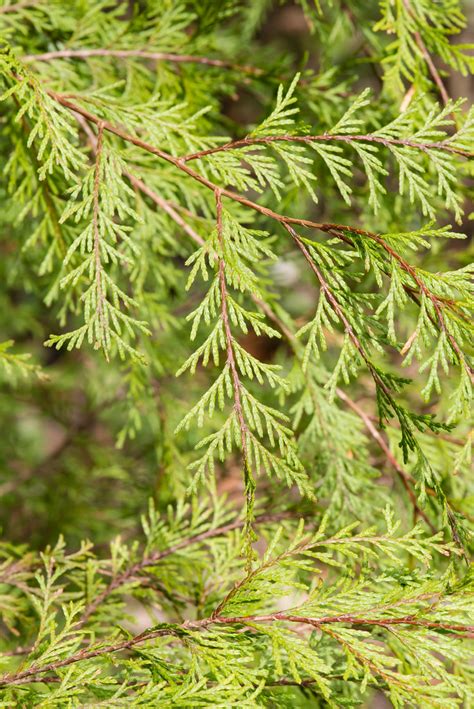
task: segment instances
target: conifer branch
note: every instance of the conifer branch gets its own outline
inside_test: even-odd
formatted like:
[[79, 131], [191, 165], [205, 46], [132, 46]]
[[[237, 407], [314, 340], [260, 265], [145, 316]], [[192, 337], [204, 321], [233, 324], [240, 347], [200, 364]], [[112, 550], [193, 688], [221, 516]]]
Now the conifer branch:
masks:
[[325, 625], [345, 623], [356, 626], [361, 625], [378, 626], [388, 628], [395, 625], [406, 625], [416, 627], [423, 627], [435, 630], [446, 630], [461, 634], [467, 638], [474, 638], [474, 625], [466, 625], [431, 621], [411, 616], [380, 618], [370, 618], [357, 617], [350, 614], [345, 614], [338, 616], [329, 616], [318, 618], [312, 618], [301, 615], [294, 615], [283, 611], [266, 615], [235, 618], [224, 616], [217, 616], [212, 622], [227, 624], [253, 623], [279, 621], [301, 624], [307, 624], [318, 628]]
[[[453, 336], [446, 327], [439, 299], [430, 291], [419, 277], [414, 269], [377, 234], [358, 228], [353, 228], [338, 224], [320, 223], [302, 219], [294, 218], [279, 214], [230, 190], [222, 188], [203, 176], [188, 167], [183, 158], [176, 158], [162, 150], [157, 148], [116, 126], [99, 118], [61, 95], [50, 92], [52, 97], [66, 107], [97, 125], [103, 125], [104, 129], [174, 165], [198, 182], [210, 189], [237, 202], [281, 223], [294, 238], [290, 225], [295, 224], [320, 230], [326, 233], [342, 233], [347, 232], [367, 237], [374, 240], [386, 250], [414, 280], [421, 291], [433, 304], [437, 317], [440, 329], [446, 336], [452, 348], [472, 380], [473, 374], [472, 368], [467, 362]], [[368, 361], [367, 356], [362, 354], [361, 343], [356, 344], [356, 339], [352, 327], [345, 324], [345, 328], [352, 341], [388, 398], [390, 394], [385, 384], [375, 372]], [[334, 307], [334, 296], [328, 291], [328, 296]], [[296, 242], [301, 250], [301, 240], [296, 236]], [[348, 320], [341, 309], [340, 318]], [[312, 263], [311, 256], [308, 263]]]
[[[114, 134], [120, 138], [170, 163], [194, 179], [214, 192], [219, 189], [221, 194], [268, 217], [283, 223], [294, 224], [319, 229], [326, 232], [331, 232], [332, 230], [347, 231], [362, 235], [370, 235], [368, 231], [355, 227], [346, 227], [342, 225], [316, 222], [311, 220], [295, 218], [279, 214], [228, 189], [221, 188], [210, 180], [187, 166], [186, 162], [191, 156], [185, 156], [181, 158], [177, 158], [118, 127], [102, 119], [75, 103], [71, 102], [69, 98], [55, 92], [49, 92], [49, 95], [61, 104], [75, 113], [81, 115], [87, 120], [97, 125], [102, 124], [104, 129]], [[431, 146], [452, 152], [454, 148], [443, 143]], [[320, 136], [321, 140], [329, 140], [337, 136], [327, 135], [329, 136]], [[372, 136], [375, 142], [381, 142], [387, 139]], [[221, 146], [210, 152], [220, 151], [225, 146]], [[474, 153], [466, 153], [466, 157], [473, 157]], [[345, 141], [349, 136], [345, 135], [341, 136]], [[305, 139], [305, 136], [293, 136], [297, 138]], [[270, 135], [270, 139], [279, 138]], [[354, 139], [360, 137], [355, 135]]]
[[[472, 367], [466, 360], [464, 355], [452, 334], [447, 328], [443, 312], [444, 307], [455, 309], [454, 305], [451, 301], [438, 297], [430, 290], [419, 276], [416, 269], [412, 266], [398, 253], [378, 234], [371, 232], [365, 231], [363, 235], [378, 243], [393, 259], [399, 263], [403, 271], [410, 275], [418, 288], [418, 294], [422, 294], [432, 302], [434, 310], [436, 314], [438, 330], [445, 334], [450, 343], [451, 347], [466, 370], [470, 378], [473, 378], [474, 371]], [[351, 232], [351, 228], [342, 226], [329, 228], [331, 225], [325, 225], [330, 233], [345, 241], [347, 237], [343, 232]], [[410, 297], [416, 297], [416, 293], [408, 286], [403, 286]], [[415, 300], [419, 304], [419, 300]]]
[[[444, 104], [448, 105], [450, 101], [450, 97], [445, 86], [422, 37], [419, 31], [415, 31], [414, 36], [417, 44], [423, 56], [430, 73], [438, 89], [440, 95]], [[410, 0], [403, 0], [405, 6], [408, 12], [412, 15], [413, 13]]]
[[[370, 418], [361, 407], [340, 388], [336, 386], [336, 391], [337, 397], [346, 403], [357, 415], [363, 422], [371, 436], [385, 455], [388, 461], [398, 475], [409, 497], [412, 504], [415, 518], [419, 516], [423, 519], [433, 533], [437, 531], [434, 525], [424, 511], [419, 505], [415, 494], [412, 488], [414, 481], [412, 477], [399, 463], [391, 451], [381, 433], [376, 427]], [[297, 359], [302, 363], [302, 360], [299, 354], [300, 350], [298, 341], [294, 334], [265, 302], [255, 299], [257, 304], [278, 327], [285, 337], [292, 349]], [[428, 490], [429, 494], [435, 495], [434, 490]], [[312, 388], [309, 380], [308, 385]]]
[[97, 305], [100, 327], [99, 342], [104, 351], [108, 359], [107, 348], [108, 350], [107, 341], [108, 337], [105, 310], [105, 298], [102, 272], [101, 251], [101, 239], [99, 229], [100, 196], [101, 176], [101, 166], [103, 139], [103, 123], [98, 123], [98, 134], [94, 173], [93, 204], [93, 210], [92, 214], [93, 226], [95, 272]]
[[218, 260], [218, 274], [220, 291], [221, 311], [227, 354], [227, 363], [231, 374], [234, 403], [234, 410], [238, 423], [240, 434], [244, 472], [244, 478], [246, 501], [245, 550], [247, 557], [247, 563], [250, 569], [252, 554], [251, 543], [255, 537], [252, 526], [254, 519], [254, 499], [255, 483], [249, 451], [249, 430], [244, 413], [242, 403], [242, 386], [238, 372], [234, 350], [234, 340], [230, 326], [228, 308], [228, 297], [225, 270], [226, 266], [224, 258], [225, 249], [224, 244], [222, 212], [222, 194], [218, 188], [215, 192], [216, 208], [216, 221], [217, 237], [220, 248], [220, 252]]
[[376, 234], [372, 234], [371, 238], [382, 246], [387, 253], [400, 264], [401, 268], [410, 275], [418, 287], [420, 292], [424, 295], [432, 302], [438, 321], [439, 330], [445, 334], [453, 350], [473, 381], [474, 370], [469, 364], [455, 339], [452, 334], [448, 329], [442, 311], [442, 301], [433, 294], [418, 275], [415, 268], [413, 267], [405, 260], [380, 237]]
[[[401, 266], [413, 279], [422, 292], [433, 302], [441, 327], [445, 329], [444, 322], [440, 311], [439, 300], [427, 290], [418, 277], [415, 270], [376, 233], [356, 227], [334, 223], [323, 223], [310, 220], [295, 218], [279, 214], [230, 190], [221, 188], [182, 163], [190, 157], [176, 158], [115, 126], [95, 116], [76, 104], [72, 104], [59, 94], [51, 94], [55, 99], [79, 115], [113, 133], [125, 140], [167, 161], [216, 193], [216, 189], [221, 194], [285, 225], [293, 224], [315, 229], [331, 234], [335, 234], [344, 240], [346, 234], [354, 234], [367, 237], [376, 241], [394, 258], [399, 262]], [[279, 136], [272, 136], [268, 139], [279, 138]], [[305, 136], [293, 136], [297, 138]]]
[[34, 677], [41, 681], [43, 674], [56, 671], [67, 666], [101, 656], [129, 650], [148, 641], [167, 636], [179, 636], [179, 630], [194, 631], [204, 630], [213, 625], [228, 625], [254, 628], [256, 625], [277, 622], [306, 625], [325, 631], [325, 626], [344, 624], [355, 627], [359, 626], [380, 627], [388, 630], [399, 625], [442, 632], [447, 631], [459, 637], [474, 638], [474, 625], [440, 622], [427, 620], [410, 616], [375, 618], [358, 617], [350, 614], [314, 618], [282, 611], [269, 614], [237, 617], [215, 616], [195, 621], [186, 621], [181, 625], [146, 631], [123, 641], [90, 649], [85, 648], [67, 658], [53, 662], [41, 667], [31, 667], [26, 670], [0, 676], [0, 686], [17, 685], [30, 681]]
[[389, 397], [390, 394], [385, 384], [380, 378], [374, 369], [366, 352], [360, 340], [357, 336], [352, 325], [347, 318], [337, 299], [329, 286], [320, 269], [318, 268], [305, 245], [293, 227], [287, 223], [283, 224], [298, 247], [318, 280], [321, 289], [325, 294], [333, 309], [343, 326], [346, 333], [350, 338], [354, 346], [369, 369], [377, 382]]
[[412, 477], [399, 463], [391, 451], [385, 440], [370, 418], [357, 403], [350, 398], [342, 389], [336, 388], [337, 396], [349, 406], [358, 416], [363, 422], [371, 436], [376, 442], [384, 454], [390, 464], [396, 472], [404, 487], [410, 499], [414, 511], [415, 521], [417, 516], [421, 517], [434, 534], [437, 530], [425, 512], [419, 505], [415, 494], [412, 488], [414, 482]]
[[[183, 218], [177, 211], [174, 206], [167, 201], [155, 191], [153, 190], [135, 175], [125, 170], [124, 175], [136, 189], [140, 191], [154, 202], [157, 206], [168, 214], [172, 220], [186, 232], [194, 242], [201, 246], [204, 244], [204, 240], [200, 236]], [[95, 156], [97, 149], [97, 139], [87, 122], [82, 115], [76, 113], [76, 118], [79, 124], [86, 134], [88, 142]]]
[[225, 336], [227, 353], [227, 362], [230, 369], [233, 385], [234, 407], [235, 412], [239, 425], [244, 465], [247, 470], [251, 469], [248, 454], [248, 430], [243, 411], [241, 399], [241, 393], [242, 387], [236, 364], [234, 352], [233, 337], [230, 326], [227, 305], [228, 298], [225, 271], [223, 232], [222, 215], [222, 198], [220, 190], [216, 190], [215, 196], [216, 200], [217, 235], [221, 250], [218, 265], [219, 283], [221, 295], [221, 310]]
[[184, 163], [200, 159], [217, 153], [249, 147], [256, 145], [269, 145], [280, 142], [308, 144], [321, 142], [366, 143], [380, 144], [388, 148], [392, 146], [401, 146], [428, 153], [432, 150], [438, 150], [468, 158], [474, 158], [474, 152], [461, 149], [451, 145], [449, 137], [443, 141], [424, 142], [406, 139], [389, 138], [370, 134], [336, 134], [329, 133], [320, 135], [295, 135], [291, 134], [281, 135], [272, 135], [260, 137], [248, 137], [186, 155], [181, 158]]

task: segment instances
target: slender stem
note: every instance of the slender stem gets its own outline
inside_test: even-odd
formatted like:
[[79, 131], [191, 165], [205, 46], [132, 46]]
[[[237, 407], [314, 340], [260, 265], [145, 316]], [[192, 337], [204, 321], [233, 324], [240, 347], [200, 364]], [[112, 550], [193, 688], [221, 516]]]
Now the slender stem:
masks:
[[234, 349], [234, 340], [230, 325], [228, 310], [228, 296], [225, 272], [225, 244], [223, 231], [222, 208], [222, 193], [220, 189], [215, 189], [216, 207], [216, 226], [219, 245], [218, 274], [221, 298], [221, 313], [227, 353], [227, 363], [231, 373], [234, 402], [234, 410], [237, 418], [242, 448], [243, 467], [246, 502], [246, 514], [244, 542], [244, 549], [247, 560], [246, 570], [250, 574], [253, 554], [252, 543], [254, 536], [252, 525], [254, 520], [254, 502], [255, 482], [252, 470], [249, 448], [249, 431], [242, 404], [242, 393], [243, 389], [238, 371]]
[[325, 626], [336, 624], [347, 624], [353, 626], [381, 627], [387, 629], [400, 625], [424, 628], [437, 631], [449, 631], [459, 637], [474, 638], [474, 625], [468, 625], [429, 620], [411, 615], [399, 617], [384, 617], [380, 618], [362, 617], [351, 614], [344, 614], [336, 616], [325, 616], [316, 618], [280, 611], [271, 614], [227, 617], [223, 616], [215, 616], [195, 621], [187, 621], [180, 625], [148, 631], [120, 642], [82, 650], [64, 659], [51, 662], [43, 666], [33, 666], [25, 670], [0, 676], [0, 686], [19, 685], [33, 681], [31, 677], [37, 677], [40, 682], [42, 674], [52, 672], [75, 663], [101, 656], [131, 649], [135, 646], [159, 637], [175, 635], [180, 631], [196, 631], [205, 629], [212, 625], [237, 625], [251, 627], [260, 623], [283, 622], [310, 626], [326, 632]]
[[[87, 120], [97, 125], [101, 122], [105, 130], [114, 134], [124, 140], [172, 164], [196, 181], [212, 190], [215, 194], [216, 190], [220, 190], [221, 195], [227, 197], [264, 215], [281, 223], [293, 224], [318, 229], [328, 233], [334, 230], [341, 231], [346, 231], [363, 236], [371, 236], [372, 232], [355, 227], [333, 223], [323, 223], [305, 219], [296, 218], [280, 214], [230, 190], [220, 187], [188, 166], [186, 162], [186, 156], [179, 158], [172, 155], [129, 133], [124, 129], [98, 117], [63, 95], [55, 92], [49, 91], [51, 97], [70, 110], [82, 116]], [[350, 136], [341, 136], [345, 139]], [[325, 140], [325, 135], [320, 137]], [[303, 138], [306, 136], [295, 136]]]
[[101, 167], [103, 143], [103, 135], [104, 127], [102, 123], [99, 123], [94, 175], [93, 198], [93, 244], [95, 269], [97, 308], [100, 326], [100, 341], [107, 359], [107, 326], [105, 310], [105, 296], [102, 270], [100, 236], [100, 228], [99, 224], [100, 216], [100, 193]]
[[[419, 31], [415, 31], [414, 34], [415, 40], [422, 54], [431, 75], [437, 87], [442, 100], [445, 105], [449, 104], [450, 99], [449, 95], [438, 71]], [[402, 0], [405, 8], [412, 18], [416, 20], [416, 16], [411, 5], [410, 0]]]
[[47, 62], [58, 59], [86, 59], [96, 57], [107, 57], [127, 59], [132, 58], [160, 61], [168, 61], [174, 63], [192, 63], [201, 65], [233, 70], [252, 75], [258, 76], [264, 73], [262, 69], [253, 66], [236, 64], [224, 60], [192, 55], [182, 55], [170, 53], [148, 51], [146, 50], [122, 50], [110, 49], [92, 48], [90, 49], [67, 49], [52, 51], [40, 54], [32, 54], [23, 56], [22, 60], [26, 62]]
[[457, 148], [449, 144], [449, 139], [443, 141], [421, 142], [407, 139], [387, 138], [371, 134], [327, 134], [318, 135], [293, 135], [289, 134], [259, 137], [248, 137], [186, 155], [181, 159], [186, 162], [198, 159], [217, 153], [257, 145], [267, 145], [277, 142], [285, 142], [309, 144], [319, 142], [342, 142], [346, 143], [363, 142], [380, 144], [386, 147], [397, 146], [402, 146], [426, 152], [435, 149], [469, 158], [474, 157], [474, 153]]
[[307, 248], [295, 230], [291, 225], [285, 223], [284, 225], [302, 253], [318, 280], [321, 288], [339, 319], [343, 325], [346, 333], [354, 344], [354, 346], [371, 371], [373, 368], [365, 351], [351, 324], [347, 318], [339, 303], [330, 288], [322, 273], [313, 260]]
[[392, 453], [384, 438], [374, 425], [369, 416], [349, 397], [339, 387], [336, 392], [338, 397], [346, 403], [359, 417], [365, 425], [368, 431], [385, 455], [387, 459], [397, 473], [411, 501], [415, 515], [419, 515], [426, 523], [433, 533], [436, 533], [436, 529], [426, 514], [418, 504], [416, 496], [411, 486], [413, 479], [403, 468]]
[[450, 99], [449, 95], [427, 48], [419, 32], [415, 32], [415, 39], [423, 55], [432, 77], [436, 84], [444, 104], [446, 105], [449, 103]]
[[[201, 236], [189, 225], [171, 204], [148, 186], [139, 178], [127, 171], [123, 173], [135, 188], [139, 190], [153, 201], [159, 207], [169, 215], [173, 221], [181, 227], [195, 242], [201, 246], [205, 243]], [[87, 122], [82, 115], [76, 114], [77, 121], [84, 131], [93, 153], [96, 154], [97, 148], [97, 138]]]
[[347, 623], [354, 626], [361, 625], [385, 627], [390, 627], [396, 625], [406, 625], [414, 627], [421, 627], [438, 630], [449, 630], [470, 637], [474, 637], [474, 625], [468, 625], [427, 620], [411, 615], [400, 617], [375, 618], [367, 617], [361, 617], [351, 614], [344, 614], [337, 616], [326, 616], [318, 618], [289, 614], [285, 611], [267, 615], [230, 618], [226, 617], [218, 617], [212, 621], [221, 624], [245, 624], [251, 622], [261, 623], [276, 621], [304, 624], [310, 625], [317, 628], [324, 625]]
[[230, 369], [233, 387], [234, 401], [234, 408], [237, 418], [239, 426], [242, 445], [242, 450], [245, 466], [249, 467], [248, 438], [248, 428], [246, 423], [242, 405], [242, 386], [236, 364], [233, 341], [233, 337], [230, 325], [227, 302], [228, 298], [225, 270], [225, 260], [224, 255], [225, 247], [223, 235], [222, 208], [222, 196], [220, 190], [216, 190], [215, 195], [216, 201], [217, 232], [220, 249], [218, 268], [218, 273], [221, 296], [221, 312], [226, 344], [227, 354], [227, 362]]
[[183, 229], [194, 242], [201, 246], [205, 243], [204, 239], [187, 223], [171, 204], [148, 186], [140, 179], [130, 173], [126, 172], [125, 175], [135, 187], [139, 189], [144, 194], [150, 198], [157, 206], [167, 213], [174, 222]]
[[[434, 534], [437, 530], [417, 502], [416, 496], [411, 486], [414, 481], [410, 474], [406, 472], [398, 462], [381, 434], [374, 425], [369, 416], [340, 388], [336, 388], [336, 395], [349, 406], [363, 422], [372, 437], [379, 446], [392, 466], [395, 470], [400, 478], [411, 500], [415, 514], [421, 516]], [[300, 359], [299, 354], [299, 343], [293, 332], [287, 327], [267, 304], [259, 299], [257, 299], [257, 305], [264, 311], [268, 318], [274, 322], [285, 337], [297, 358]], [[309, 387], [310, 379], [307, 384]]]

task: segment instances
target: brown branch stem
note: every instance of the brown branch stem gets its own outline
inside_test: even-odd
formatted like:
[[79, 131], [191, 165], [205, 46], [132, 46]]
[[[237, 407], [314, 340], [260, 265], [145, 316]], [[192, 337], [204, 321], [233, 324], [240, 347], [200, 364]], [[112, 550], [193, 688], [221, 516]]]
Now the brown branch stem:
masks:
[[[415, 514], [420, 516], [426, 523], [434, 534], [437, 531], [435, 527], [418, 504], [415, 493], [411, 487], [414, 481], [411, 475], [403, 469], [391, 451], [385, 440], [380, 432], [375, 426], [369, 415], [340, 388], [336, 388], [336, 395], [349, 406], [363, 422], [369, 433], [385, 455], [387, 459], [399, 476], [410, 498]], [[274, 322], [285, 337], [297, 358], [300, 359], [299, 352], [299, 343], [293, 332], [287, 327], [267, 304], [257, 299], [257, 305], [264, 311], [268, 318]]]
[[345, 143], [362, 142], [381, 144], [385, 147], [398, 146], [406, 147], [426, 152], [435, 149], [469, 158], [474, 157], [474, 153], [450, 145], [449, 138], [445, 141], [419, 142], [407, 139], [387, 138], [371, 134], [334, 134], [327, 133], [319, 135], [294, 135], [290, 134], [258, 137], [248, 137], [186, 155], [181, 159], [186, 162], [199, 159], [216, 153], [259, 145], [269, 145], [276, 142], [285, 142], [309, 144], [319, 142], [341, 142]]
[[361, 617], [351, 614], [345, 614], [315, 618], [302, 615], [296, 615], [283, 610], [272, 614], [227, 617], [223, 616], [216, 616], [194, 621], [188, 621], [178, 626], [146, 631], [136, 636], [119, 642], [82, 650], [66, 658], [51, 662], [41, 667], [35, 666], [16, 673], [9, 673], [0, 678], [0, 686], [19, 685], [30, 682], [34, 676], [41, 682], [41, 675], [52, 672], [75, 663], [101, 656], [131, 649], [137, 645], [164, 636], [175, 635], [181, 631], [196, 631], [205, 629], [212, 625], [237, 625], [251, 627], [260, 623], [282, 622], [294, 624], [307, 625], [325, 631], [325, 626], [336, 624], [347, 624], [353, 626], [381, 627], [387, 629], [400, 625], [425, 628], [436, 631], [449, 631], [459, 637], [474, 638], [474, 625], [466, 625], [441, 621], [434, 621], [411, 615], [396, 617]]
[[93, 246], [94, 254], [97, 309], [100, 325], [100, 340], [107, 360], [107, 351], [106, 332], [107, 326], [105, 310], [105, 297], [102, 270], [99, 218], [100, 220], [100, 190], [101, 168], [103, 141], [103, 124], [99, 122], [94, 174], [93, 197], [93, 211], [92, 215], [93, 233]]
[[[322, 273], [313, 260], [306, 246], [295, 230], [291, 225], [284, 223], [285, 227], [295, 242], [317, 278], [322, 291], [328, 300], [343, 326], [346, 333], [354, 344], [354, 346], [369, 369], [375, 375], [373, 367], [364, 349], [351, 324], [347, 318], [338, 301], [334, 295]], [[386, 390], [385, 384], [380, 379], [377, 374], [375, 378], [382, 388]]]
[[418, 504], [416, 496], [412, 488], [413, 480], [412, 476], [404, 470], [395, 457], [380, 432], [375, 426], [368, 415], [342, 390], [338, 388], [336, 391], [338, 397], [350, 407], [363, 422], [368, 431], [380, 448], [391, 465], [397, 473], [411, 501], [415, 515], [419, 515], [426, 523], [433, 533], [436, 533], [436, 529], [426, 514]]
[[[450, 98], [445, 86], [422, 37], [419, 31], [414, 31], [414, 37], [417, 45], [421, 52], [430, 74], [437, 87], [442, 100], [445, 105], [449, 104]], [[411, 5], [410, 0], [403, 0], [403, 3], [408, 13], [416, 20], [416, 16]], [[455, 118], [453, 114], [453, 119]]]
[[167, 61], [178, 64], [183, 63], [188, 63], [233, 70], [256, 76], [262, 75], [264, 71], [257, 67], [235, 64], [229, 61], [200, 56], [188, 55], [184, 55], [162, 52], [157, 52], [145, 50], [126, 50], [110, 49], [93, 48], [89, 49], [67, 49], [52, 51], [40, 54], [32, 54], [23, 56], [22, 60], [29, 63], [38, 62], [47, 62], [59, 59], [85, 59], [97, 57], [108, 57], [125, 59], [134, 58], [159, 61]]
[[370, 237], [371, 232], [359, 228], [333, 223], [324, 223], [282, 215], [231, 190], [220, 187], [188, 166], [183, 158], [175, 157], [132, 134], [120, 127], [100, 118], [81, 106], [73, 102], [66, 96], [50, 91], [49, 95], [63, 106], [97, 126], [102, 124], [103, 129], [155, 156], [173, 165], [193, 179], [209, 189], [215, 194], [218, 189], [220, 194], [262, 214], [281, 223], [293, 224], [316, 229], [330, 234], [332, 230], [347, 231], [364, 236]]

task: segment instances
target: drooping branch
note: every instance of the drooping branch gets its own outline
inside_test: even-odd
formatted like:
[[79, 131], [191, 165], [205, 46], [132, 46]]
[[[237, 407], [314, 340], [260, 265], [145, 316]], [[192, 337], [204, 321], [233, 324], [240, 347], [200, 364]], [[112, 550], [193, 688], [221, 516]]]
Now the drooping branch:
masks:
[[416, 496], [412, 488], [414, 482], [412, 476], [402, 467], [393, 454], [381, 433], [376, 427], [369, 417], [358, 404], [351, 399], [344, 391], [338, 388], [336, 391], [338, 397], [349, 406], [363, 422], [372, 439], [376, 442], [384, 454], [387, 460], [396, 472], [404, 487], [409, 497], [412, 504], [415, 518], [419, 515], [424, 521], [434, 534], [437, 530], [429, 518], [424, 511], [418, 504]]
[[226, 267], [224, 255], [225, 249], [222, 213], [222, 193], [218, 188], [215, 192], [216, 208], [216, 222], [217, 236], [219, 245], [218, 272], [221, 306], [221, 313], [227, 356], [227, 364], [230, 370], [232, 384], [234, 404], [234, 411], [237, 419], [241, 442], [246, 502], [245, 539], [244, 544], [247, 560], [247, 569], [251, 564], [252, 550], [251, 543], [253, 538], [254, 506], [254, 499], [255, 483], [252, 470], [249, 446], [249, 431], [242, 403], [242, 385], [237, 367], [234, 345], [234, 338], [231, 331], [228, 308], [228, 298], [226, 277], [225, 273]]
[[[127, 171], [124, 175], [134, 187], [145, 195], [154, 202], [157, 206], [168, 214], [172, 220], [186, 232], [191, 239], [201, 246], [205, 243], [202, 237], [187, 223], [174, 206], [146, 184], [142, 179]], [[97, 153], [97, 138], [87, 120], [80, 114], [76, 113], [75, 116], [79, 124], [87, 136], [87, 140], [94, 155]]]
[[[354, 401], [341, 389], [337, 387], [336, 392], [337, 396], [349, 406], [363, 422], [369, 434], [378, 445], [399, 477], [409, 497], [413, 507], [415, 518], [418, 514], [424, 521], [434, 534], [437, 530], [424, 511], [418, 504], [415, 493], [412, 488], [414, 481], [411, 475], [399, 464], [382, 435], [368, 416], [355, 401]], [[300, 353], [300, 344], [293, 332], [288, 328], [268, 305], [262, 301], [255, 299], [256, 304], [264, 311], [268, 318], [274, 322], [285, 337], [293, 352], [296, 358], [301, 362], [302, 360]], [[307, 385], [310, 391], [314, 404], [317, 405], [311, 385], [311, 381], [307, 380]], [[434, 491], [427, 490], [434, 495]]]
[[[333, 223], [325, 223], [291, 217], [280, 214], [231, 190], [220, 187], [188, 166], [185, 161], [191, 156], [183, 158], [175, 157], [117, 126], [98, 117], [61, 94], [49, 92], [50, 96], [68, 109], [126, 141], [172, 164], [190, 177], [211, 190], [229, 198], [282, 224], [294, 239], [292, 225], [298, 225], [319, 230], [325, 233], [333, 234], [345, 240], [345, 233], [360, 235], [375, 241], [392, 257], [396, 259], [404, 271], [410, 275], [420, 289], [432, 302], [437, 316], [440, 331], [444, 332], [453, 350], [461, 363], [473, 380], [473, 370], [460, 350], [452, 335], [447, 328], [441, 309], [441, 300], [429, 290], [417, 275], [416, 270], [411, 266], [376, 233], [355, 227]], [[361, 355], [360, 343], [356, 345], [350, 324], [347, 331]], [[308, 136], [292, 136], [304, 140]], [[269, 136], [268, 141], [281, 136]], [[296, 243], [302, 243], [296, 234]], [[267, 141], [267, 137], [255, 140]], [[352, 136], [341, 136], [345, 139]], [[313, 263], [311, 257], [308, 262]], [[341, 315], [345, 318], [344, 314], [341, 310]], [[366, 356], [362, 358], [367, 362]], [[326, 136], [330, 138], [335, 136]]]
[[[346, 403], [362, 420], [371, 436], [375, 440], [398, 475], [403, 484], [412, 503], [415, 515], [419, 515], [434, 533], [436, 529], [426, 514], [417, 503], [416, 496], [411, 486], [413, 479], [401, 466], [391, 452], [383, 437], [363, 410], [342, 390], [337, 387], [336, 392], [338, 397]], [[141, 179], [137, 178], [129, 173], [125, 173], [130, 182], [168, 214], [175, 223], [182, 228], [194, 242], [201, 246], [205, 243], [202, 238], [167, 201], [145, 184]], [[278, 327], [292, 348], [296, 356], [298, 356], [298, 342], [294, 335], [276, 315], [270, 307], [256, 296], [252, 295], [252, 299], [255, 303]], [[427, 491], [434, 494], [432, 490]]]
[[321, 271], [315, 263], [305, 245], [295, 230], [290, 224], [285, 223], [283, 224], [298, 247], [315, 275], [321, 288], [328, 300], [333, 310], [339, 319], [344, 328], [345, 332], [349, 337], [360, 356], [374, 376], [375, 380], [380, 384], [383, 390], [389, 395], [387, 388], [376, 373], [364, 348], [361, 342], [331, 289], [327, 281], [324, 277]]
[[231, 331], [227, 303], [228, 298], [225, 271], [226, 266], [224, 256], [224, 244], [222, 214], [222, 196], [220, 190], [216, 190], [215, 194], [216, 202], [217, 233], [220, 250], [218, 265], [218, 274], [221, 299], [221, 314], [225, 337], [227, 356], [227, 363], [229, 366], [232, 380], [234, 401], [234, 408], [239, 427], [244, 461], [244, 465], [248, 470], [250, 467], [248, 444], [248, 429], [243, 410], [241, 398], [242, 386], [236, 364], [234, 349], [234, 339]]

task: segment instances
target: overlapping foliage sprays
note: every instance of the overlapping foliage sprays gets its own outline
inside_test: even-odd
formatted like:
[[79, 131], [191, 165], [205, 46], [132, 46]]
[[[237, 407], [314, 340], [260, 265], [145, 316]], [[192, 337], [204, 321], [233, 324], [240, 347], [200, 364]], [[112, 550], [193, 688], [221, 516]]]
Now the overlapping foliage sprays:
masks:
[[394, 707], [468, 707], [474, 700], [472, 657], [472, 472], [469, 466], [472, 381], [472, 268], [470, 256], [474, 114], [468, 99], [458, 99], [460, 80], [474, 68], [463, 9], [457, 0], [399, 0], [377, 3], [236, 1], [100, 0], [8, 0], [0, 6], [2, 201], [0, 343], [2, 500], [0, 706], [366, 707], [382, 691]]

